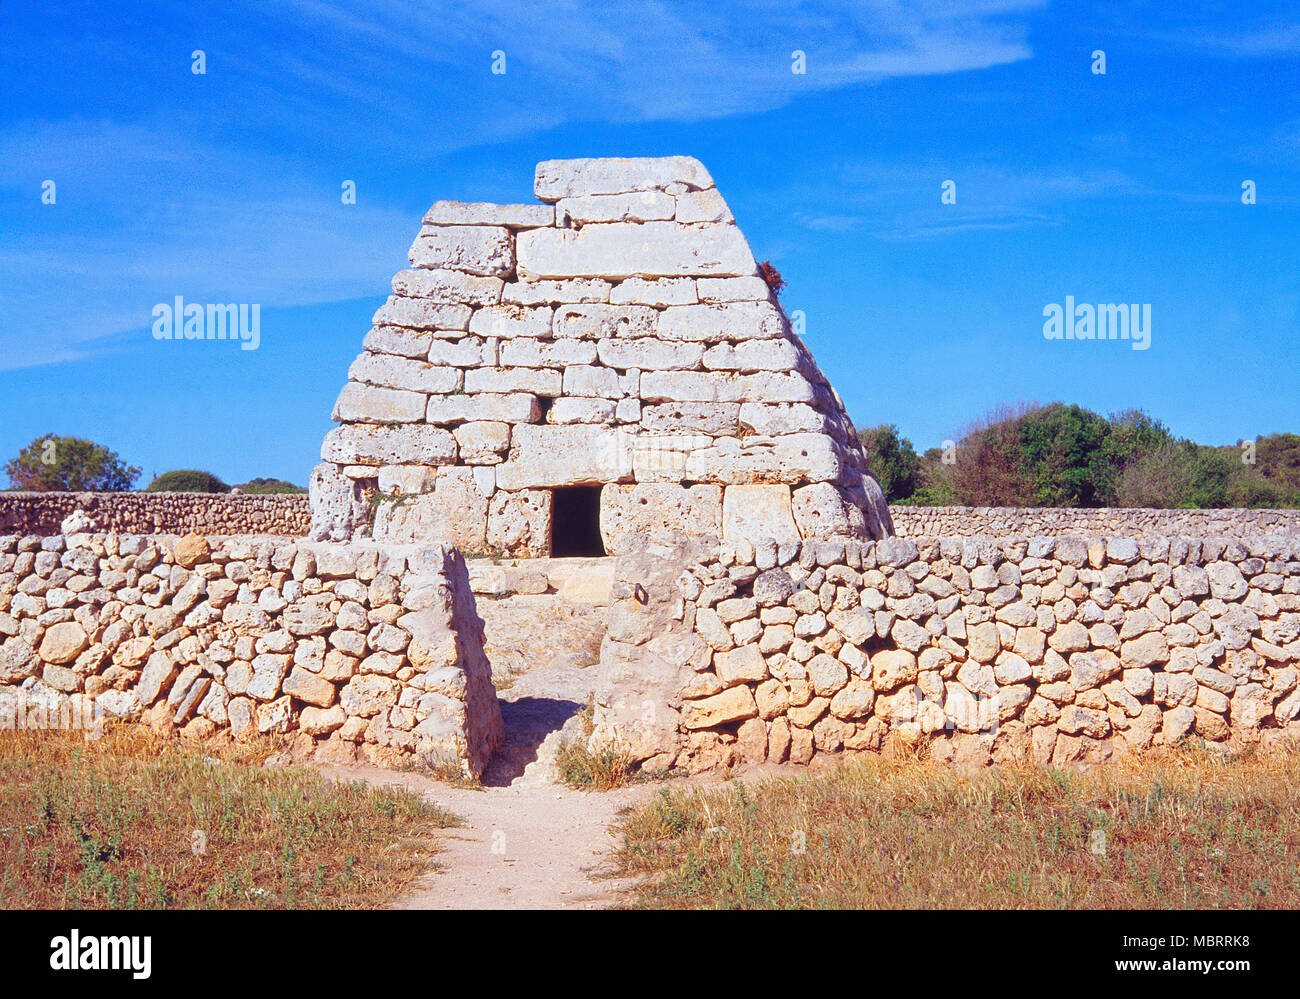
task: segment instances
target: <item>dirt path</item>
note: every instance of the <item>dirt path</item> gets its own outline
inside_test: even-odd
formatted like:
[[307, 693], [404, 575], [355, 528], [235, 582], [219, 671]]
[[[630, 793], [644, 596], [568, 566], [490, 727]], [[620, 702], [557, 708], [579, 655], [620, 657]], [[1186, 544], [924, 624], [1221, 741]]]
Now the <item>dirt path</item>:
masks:
[[395, 909], [592, 908], [616, 904], [627, 883], [610, 877], [612, 854], [618, 844], [609, 829], [622, 809], [644, 802], [660, 785], [644, 784], [608, 792], [582, 792], [547, 783], [517, 781], [515, 785], [478, 790], [454, 787], [417, 775], [359, 766], [321, 768], [328, 777], [407, 787], [464, 819], [464, 825], [443, 832], [443, 847], [438, 857], [442, 870], [424, 876], [413, 893], [395, 903]]
[[566, 662], [522, 675], [500, 698], [508, 741], [485, 774], [483, 790], [453, 787], [416, 774], [400, 773], [367, 766], [322, 767], [325, 776], [407, 787], [465, 820], [463, 827], [447, 830], [438, 860], [443, 870], [426, 875], [413, 893], [395, 903], [402, 909], [589, 908], [613, 905], [627, 884], [611, 878], [611, 856], [617, 845], [609, 830], [620, 810], [648, 799], [660, 785], [644, 784], [608, 792], [580, 792], [558, 784], [553, 759], [562, 739], [580, 732], [579, 714], [594, 683], [594, 669], [583, 669]]
[[[422, 776], [362, 766], [320, 768], [327, 776], [404, 786], [464, 819], [464, 826], [446, 831], [438, 860], [443, 870], [425, 875], [414, 892], [395, 903], [402, 909], [593, 908], [617, 904], [630, 883], [612, 878], [612, 855], [618, 845], [609, 829], [621, 811], [650, 799], [664, 784], [648, 783], [608, 792], [580, 792], [559, 784], [554, 757], [563, 740], [581, 737], [581, 712], [595, 686], [597, 669], [592, 658], [589, 621], [580, 613], [566, 621], [539, 616], [525, 619], [515, 608], [491, 606], [489, 636], [498, 657], [512, 662], [507, 685], [499, 694], [507, 742], [483, 775], [483, 790], [453, 787]], [[672, 781], [697, 785], [718, 780], [702, 777]], [[546, 645], [553, 654], [541, 655], [537, 650]]]

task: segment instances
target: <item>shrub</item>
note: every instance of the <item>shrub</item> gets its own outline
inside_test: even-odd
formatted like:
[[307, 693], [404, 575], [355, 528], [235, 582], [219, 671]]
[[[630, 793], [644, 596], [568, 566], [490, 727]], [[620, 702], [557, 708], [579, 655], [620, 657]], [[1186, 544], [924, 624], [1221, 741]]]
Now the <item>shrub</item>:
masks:
[[785, 282], [776, 268], [768, 261], [764, 261], [759, 266], [760, 275], [772, 291], [779, 296], [780, 292], [785, 287]]
[[231, 488], [210, 472], [188, 469], [167, 471], [156, 478], [147, 486], [146, 491], [153, 492], [177, 492], [228, 493]]
[[260, 477], [251, 479], [247, 482], [238, 484], [234, 487], [246, 494], [255, 495], [278, 494], [305, 494], [308, 490], [284, 480]]

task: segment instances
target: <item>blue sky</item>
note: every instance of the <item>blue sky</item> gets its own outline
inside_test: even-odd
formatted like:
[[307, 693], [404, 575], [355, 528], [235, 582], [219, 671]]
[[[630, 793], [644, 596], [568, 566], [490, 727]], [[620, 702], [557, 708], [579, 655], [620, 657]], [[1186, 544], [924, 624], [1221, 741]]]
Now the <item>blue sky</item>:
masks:
[[[1300, 426], [1300, 13], [1293, 4], [1105, 4], [979, 0], [969, 3], [403, 3], [398, 0], [59, 4], [3, 0], [0, 20], [0, 460], [45, 431], [94, 438], [149, 474], [177, 467], [204, 467], [232, 483], [263, 474], [306, 483], [338, 389], [430, 203], [441, 198], [531, 202], [533, 165], [546, 157], [691, 154], [706, 163], [760, 260], [770, 259], [786, 278], [785, 308], [807, 313], [807, 341], [860, 427], [891, 421], [921, 449], [939, 444], [998, 403], [1065, 400], [1103, 412], [1142, 407], [1182, 435], [1216, 445]], [[260, 349], [215, 342], [156, 342], [149, 333], [152, 306], [180, 295], [191, 301], [261, 304]], [[1043, 339], [1043, 307], [1077, 300], [1151, 304], [1152, 346]], [[356, 181], [357, 205], [341, 204], [342, 181]], [[1258, 204], [1241, 204], [1242, 181], [1256, 183]], [[940, 204], [943, 181], [956, 182], [957, 204]], [[56, 181], [56, 204], [41, 204], [43, 181]], [[793, 50], [806, 52], [806, 74], [791, 73]], [[506, 74], [491, 74], [493, 51], [506, 52]], [[1090, 71], [1096, 49], [1106, 52], [1106, 75]], [[204, 50], [206, 74], [191, 72], [193, 50]]]

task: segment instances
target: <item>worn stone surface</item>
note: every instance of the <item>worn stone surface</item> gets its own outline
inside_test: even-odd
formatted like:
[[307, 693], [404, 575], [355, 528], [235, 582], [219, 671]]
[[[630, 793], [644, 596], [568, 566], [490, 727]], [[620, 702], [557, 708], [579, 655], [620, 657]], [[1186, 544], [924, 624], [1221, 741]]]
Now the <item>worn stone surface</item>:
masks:
[[[203, 536], [130, 536], [86, 532], [49, 539], [54, 563], [33, 561], [18, 574], [32, 585], [49, 579], [61, 559], [88, 580], [71, 620], [48, 621], [43, 610], [11, 598], [25, 592], [0, 593], [0, 631], [9, 619], [17, 626], [0, 637], [0, 698], [40, 699], [59, 711], [69, 711], [72, 697], [87, 698], [89, 716], [148, 722], [164, 732], [178, 726], [186, 737], [205, 738], [227, 731], [237, 739], [256, 733], [299, 738], [294, 749], [327, 757], [338, 748], [326, 742], [352, 721], [354, 741], [393, 753], [390, 762], [452, 762], [468, 774], [480, 775], [502, 738], [501, 720], [465, 563], [457, 549], [439, 545], [394, 545], [380, 542], [316, 543], [264, 536], [220, 539]], [[13, 572], [17, 537], [0, 535], [0, 573]], [[453, 480], [470, 469], [444, 469]]]
[[[888, 512], [842, 404], [762, 279], [745, 238], [702, 164], [688, 157], [545, 161], [536, 168], [536, 193], [549, 203], [539, 206], [438, 202], [430, 211], [410, 253], [414, 268], [399, 273], [334, 408], [334, 418], [344, 425], [327, 435], [321, 458], [367, 489], [427, 493], [430, 479], [419, 467], [474, 466], [477, 485], [489, 501], [487, 534], [518, 539], [503, 554], [546, 553], [505, 500], [493, 528], [496, 495], [571, 487], [643, 484], [774, 487], [787, 495], [765, 535], [785, 539], [873, 538], [892, 533]], [[613, 548], [613, 532], [683, 527], [713, 535], [726, 530], [715, 510], [675, 501], [667, 488], [655, 492], [664, 504], [640, 518], [613, 515], [617, 490], [609, 491], [602, 524], [606, 548]], [[379, 526], [383, 535], [418, 538], [422, 529], [444, 535], [448, 516], [433, 499], [386, 511]], [[351, 514], [350, 490], [340, 481], [322, 490], [314, 538], [366, 532]], [[733, 502], [731, 523], [743, 534], [750, 518]], [[789, 490], [814, 486], [802, 492], [796, 509], [789, 507]], [[467, 515], [480, 520], [477, 501]]]

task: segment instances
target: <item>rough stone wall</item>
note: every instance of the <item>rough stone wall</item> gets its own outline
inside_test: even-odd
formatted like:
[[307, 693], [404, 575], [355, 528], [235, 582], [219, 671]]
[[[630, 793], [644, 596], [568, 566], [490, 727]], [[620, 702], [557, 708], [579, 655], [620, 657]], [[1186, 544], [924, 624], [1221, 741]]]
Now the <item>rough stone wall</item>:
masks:
[[1300, 510], [1238, 509], [1021, 508], [955, 507], [921, 507], [895, 505], [890, 508], [897, 536], [982, 537], [1082, 534], [1130, 536], [1247, 537], [1300, 532]]
[[306, 494], [247, 495], [235, 494], [116, 492], [0, 492], [0, 531], [15, 534], [53, 535], [60, 533], [62, 521], [78, 509], [85, 513], [97, 531], [136, 534], [184, 534], [192, 531], [215, 535], [257, 534], [298, 537], [307, 535], [312, 515]]
[[[943, 539], [724, 545], [700, 559], [660, 538], [659, 571], [637, 554], [620, 556], [621, 599], [616, 600], [603, 667], [611, 676], [683, 675], [683, 686], [666, 695], [632, 688], [620, 713], [615, 683], [598, 704], [593, 747], [617, 746], [654, 766], [693, 770], [763, 760], [808, 763], [818, 753], [879, 749], [892, 731], [910, 743], [929, 738], [934, 755], [982, 763], [1027, 758], [1056, 765], [1105, 759], [1118, 748], [1139, 749], [1191, 735], [1234, 747], [1262, 740], [1300, 737], [1300, 536], [1231, 539], [1062, 537]], [[629, 710], [640, 707], [656, 720], [654, 738], [617, 738]], [[672, 565], [689, 567], [667, 584]]]
[[293, 737], [294, 754], [340, 763], [360, 758], [384, 765], [459, 761], [464, 771], [477, 777], [502, 739], [502, 723], [464, 562], [458, 551], [447, 547], [309, 544], [262, 539], [229, 539], [214, 546], [199, 534], [178, 538], [107, 534], [0, 536], [0, 726], [42, 724], [77, 711], [83, 719], [97, 713], [199, 738], [274, 733]]
[[393, 539], [444, 538], [470, 553], [550, 555], [554, 488], [601, 485], [600, 528], [608, 551], [620, 534], [674, 528], [724, 537], [878, 537], [891, 533], [889, 513], [843, 406], [761, 276], [749, 247], [704, 166], [688, 156], [656, 159], [554, 160], [537, 165], [534, 189], [542, 204], [506, 205], [437, 202], [410, 250], [411, 269], [398, 273], [337, 401], [312, 486], [313, 538], [346, 539], [365, 531], [367, 501], [381, 493], [373, 536]]

